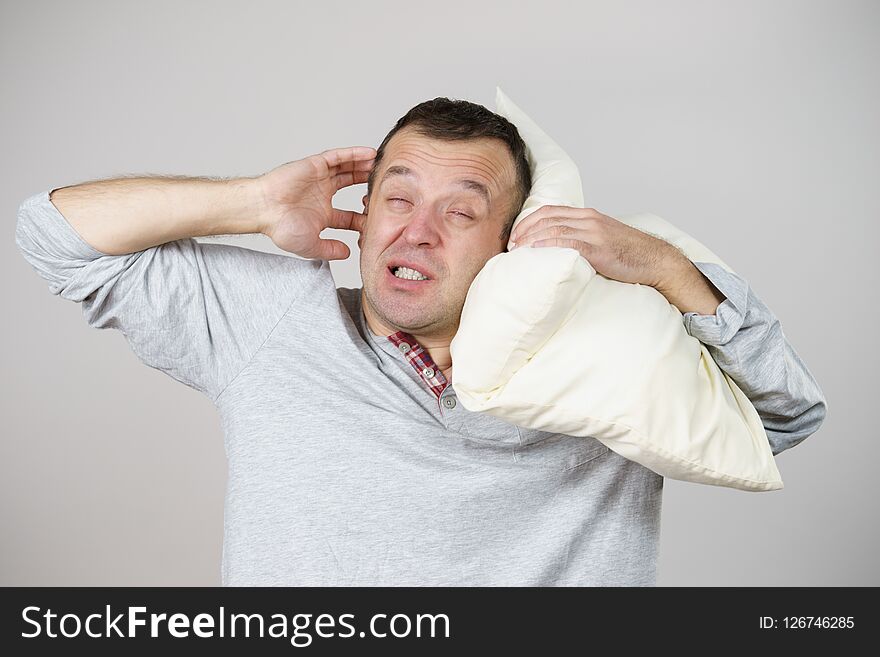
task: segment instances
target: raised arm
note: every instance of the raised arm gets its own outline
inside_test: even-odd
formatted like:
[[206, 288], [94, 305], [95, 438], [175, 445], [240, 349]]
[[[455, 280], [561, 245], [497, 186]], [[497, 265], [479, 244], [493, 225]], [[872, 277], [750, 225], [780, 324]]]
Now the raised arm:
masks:
[[52, 190], [50, 200], [83, 240], [105, 256], [129, 254], [180, 239], [221, 234], [265, 233], [281, 248], [306, 258], [339, 259], [348, 257], [348, 247], [340, 241], [319, 239], [320, 232], [327, 227], [360, 230], [363, 217], [360, 213], [332, 208], [332, 196], [341, 188], [366, 181], [374, 161], [375, 149], [368, 147], [348, 147], [328, 150], [306, 158], [284, 164], [258, 177], [226, 180], [180, 177], [132, 177], [89, 182]]
[[639, 230], [593, 209], [546, 205], [527, 216], [514, 228], [511, 239], [517, 247], [566, 246], [578, 250], [599, 273], [614, 280], [652, 286], [681, 312], [686, 331], [705, 345], [719, 367], [732, 378], [752, 403], [762, 420], [774, 455], [795, 446], [818, 429], [825, 417], [827, 402], [815, 379], [786, 339], [778, 320], [753, 292], [745, 280], [713, 263], [691, 262], [683, 252], [660, 237]]
[[[90, 327], [120, 329], [141, 361], [210, 396], [214, 401], [247, 364], [291, 306], [312, 286], [334, 284], [324, 258], [347, 256], [348, 247], [340, 241], [319, 238], [324, 227], [359, 228], [363, 217], [355, 212], [331, 208], [332, 193], [347, 185], [366, 181], [373, 150], [364, 148], [356, 162], [345, 157], [358, 149], [338, 149], [280, 166], [257, 179], [221, 182], [201, 179], [139, 178], [94, 182], [32, 195], [19, 206], [15, 241], [27, 262], [48, 282], [51, 293], [79, 303]], [[304, 259], [222, 244], [199, 243], [194, 236], [264, 231], [279, 246], [309, 259]]]
[[49, 195], [50, 200], [78, 234], [95, 249], [106, 255], [121, 255], [142, 251], [154, 246], [185, 238], [225, 234], [260, 233], [263, 229], [261, 219], [265, 212], [257, 178], [241, 178], [226, 180], [178, 177], [131, 177], [89, 182], [55, 189]]

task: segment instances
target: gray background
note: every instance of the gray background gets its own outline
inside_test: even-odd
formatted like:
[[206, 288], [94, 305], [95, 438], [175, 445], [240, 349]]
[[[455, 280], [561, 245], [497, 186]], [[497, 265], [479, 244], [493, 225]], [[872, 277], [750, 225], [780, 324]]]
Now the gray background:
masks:
[[[828, 397], [829, 415], [817, 434], [777, 458], [785, 489], [761, 494], [666, 480], [658, 584], [663, 585], [878, 585], [876, 384], [878, 234], [880, 5], [877, 1], [771, 2], [547, 2], [512, 9], [508, 2], [370, 3], [260, 2], [5, 2], [0, 10], [3, 102], [1, 192], [5, 218], [0, 278], [4, 300], [0, 460], [0, 585], [219, 585], [225, 464], [218, 414], [209, 399], [140, 363], [118, 331], [89, 329], [78, 305], [53, 296], [14, 246], [15, 211], [23, 199], [42, 190], [97, 178], [134, 173], [249, 177], [331, 147], [378, 144], [397, 119], [416, 103], [438, 96], [469, 99], [493, 109], [496, 83], [568, 151], [580, 167], [587, 205], [612, 216], [644, 211], [656, 213], [702, 241], [744, 277], [780, 320], [787, 336]], [[355, 233], [327, 230], [348, 243], [355, 256], [331, 266], [339, 286], [360, 286]], [[280, 253], [264, 235], [209, 238]], [[336, 206], [359, 209], [365, 184], [337, 193]]]

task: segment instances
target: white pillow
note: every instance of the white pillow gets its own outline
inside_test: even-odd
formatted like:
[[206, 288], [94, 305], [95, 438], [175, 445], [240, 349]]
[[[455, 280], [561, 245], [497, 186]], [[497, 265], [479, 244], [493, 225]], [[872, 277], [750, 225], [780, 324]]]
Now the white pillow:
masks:
[[[653, 287], [620, 282], [600, 275], [575, 249], [558, 247], [521, 248], [491, 257], [472, 283], [465, 302], [458, 331], [450, 346], [454, 370], [452, 384], [460, 401], [468, 410], [487, 413], [526, 428], [597, 439], [613, 451], [669, 478], [752, 491], [780, 490], [783, 486], [760, 416], [743, 392], [717, 365], [704, 345], [685, 331], [681, 312]], [[515, 223], [545, 204], [584, 207], [578, 169], [564, 151], [497, 88], [496, 111], [516, 125], [526, 144], [534, 185]], [[645, 213], [617, 219], [675, 244], [692, 260], [717, 263], [729, 271], [733, 271], [702, 244], [655, 215]]]

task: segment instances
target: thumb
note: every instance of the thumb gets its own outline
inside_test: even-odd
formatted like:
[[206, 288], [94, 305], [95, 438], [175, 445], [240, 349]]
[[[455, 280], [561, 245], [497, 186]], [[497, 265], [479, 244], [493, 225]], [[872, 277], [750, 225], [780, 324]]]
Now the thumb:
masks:
[[353, 230], [358, 232], [362, 232], [366, 216], [355, 211], [333, 208], [333, 211], [329, 227], [341, 229]]
[[321, 239], [319, 242], [319, 251], [318, 258], [325, 260], [342, 260], [347, 259], [350, 255], [350, 249], [345, 243], [339, 240]]

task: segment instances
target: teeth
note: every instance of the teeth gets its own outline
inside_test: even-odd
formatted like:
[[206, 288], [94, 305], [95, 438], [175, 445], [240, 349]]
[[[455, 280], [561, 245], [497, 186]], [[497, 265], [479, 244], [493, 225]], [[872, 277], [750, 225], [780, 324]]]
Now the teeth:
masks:
[[427, 280], [427, 277], [415, 270], [405, 267], [400, 266], [396, 269], [394, 273], [396, 277], [405, 279], [410, 280]]

